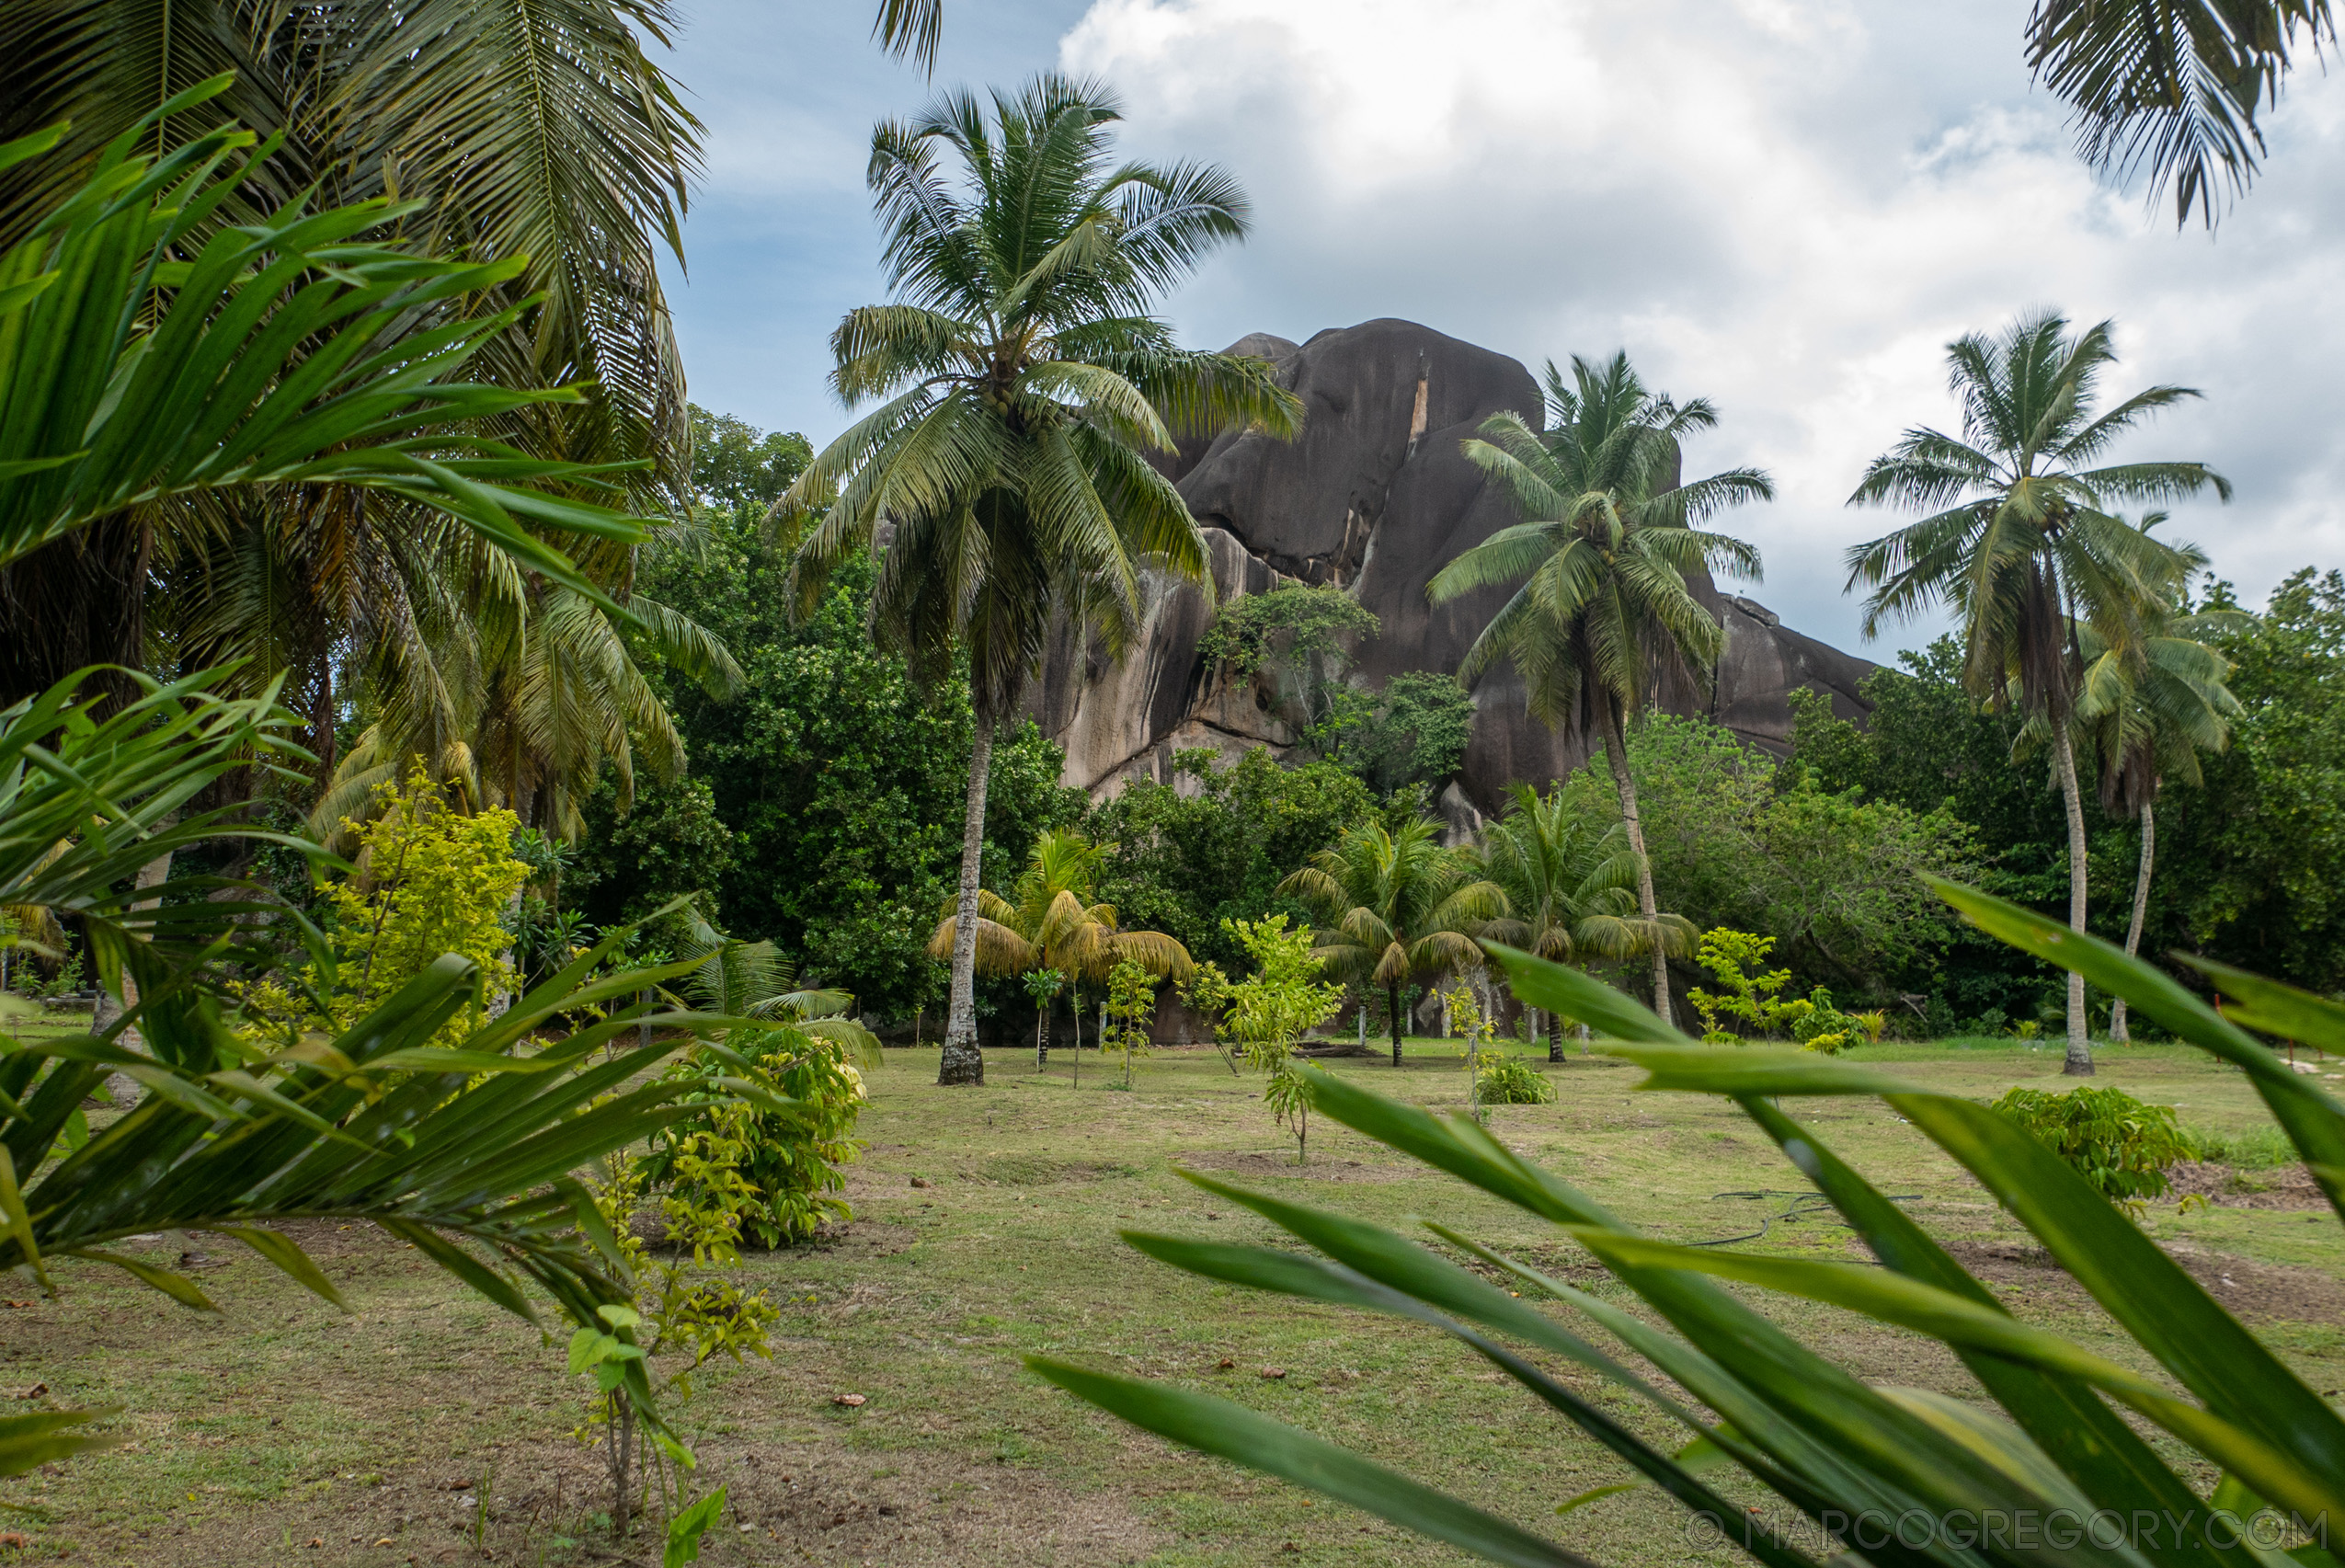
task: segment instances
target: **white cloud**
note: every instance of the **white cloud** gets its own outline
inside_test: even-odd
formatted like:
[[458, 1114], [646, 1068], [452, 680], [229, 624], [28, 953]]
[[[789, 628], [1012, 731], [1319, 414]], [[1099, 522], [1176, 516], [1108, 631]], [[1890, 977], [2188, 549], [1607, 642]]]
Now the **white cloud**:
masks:
[[1854, 647], [1856, 607], [1840, 596], [1839, 552], [1891, 521], [1841, 508], [1864, 463], [1910, 424], [1949, 422], [1941, 346], [2042, 303], [2120, 324], [2120, 391], [2157, 380], [2200, 385], [2209, 400], [2160, 420], [2133, 450], [2211, 461], [2239, 483], [2234, 507], [2189, 509], [2177, 529], [2211, 548], [2220, 569], [2257, 593], [2294, 566], [2345, 557], [2344, 473], [2328, 393], [2345, 349], [2345, 316], [2335, 310], [2345, 206], [2345, 92], [2316, 72], [2300, 76], [2271, 128], [2274, 156], [2266, 178], [2211, 240], [2098, 183], [2075, 162], [2056, 104], [2030, 91], [2019, 61], [2021, 7], [1883, 7], [1811, 0], [1098, 0], [1061, 44], [1066, 67], [1108, 79], [1127, 101], [1127, 147], [1151, 156], [1209, 156], [1236, 169], [1253, 193], [1258, 231], [1248, 246], [1216, 261], [1175, 305], [1192, 337], [1217, 343], [1259, 328], [1294, 337], [1377, 315], [1405, 315], [1526, 360], [1627, 349], [1657, 385], [1717, 400], [1725, 423], [1689, 455], [1706, 468], [1756, 462], [1777, 474], [1781, 499], [1735, 522], [1768, 553], [1766, 599], [1802, 628]]

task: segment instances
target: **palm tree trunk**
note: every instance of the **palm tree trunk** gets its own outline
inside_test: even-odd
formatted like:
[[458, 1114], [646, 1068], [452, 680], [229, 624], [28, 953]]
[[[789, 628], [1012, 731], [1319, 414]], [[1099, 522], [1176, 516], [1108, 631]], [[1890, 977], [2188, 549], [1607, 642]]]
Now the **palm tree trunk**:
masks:
[[[2146, 902], [2152, 880], [2155, 851], [2154, 806], [2145, 800], [2140, 813], [2141, 842], [2135, 891], [2124, 950], [2129, 958], [2136, 955], [2145, 917]], [[2130, 1043], [2126, 1000], [2121, 996], [2113, 1002], [2110, 1035], [2113, 1043]]]
[[[1613, 774], [1628, 836], [1637, 866], [1640, 910], [1649, 931], [1657, 931], [1654, 921], [1658, 912], [1649, 858], [1642, 826], [1635, 784], [1628, 765], [1618, 703], [1607, 695], [1604, 702], [1606, 754]], [[1653, 1010], [1665, 1025], [1673, 1024], [1669, 990], [1667, 958], [1656, 940], [1652, 956], [1654, 995]]]
[[955, 940], [951, 963], [948, 1018], [940, 1061], [938, 1085], [978, 1085], [983, 1083], [984, 1061], [978, 1041], [974, 1008], [974, 965], [983, 835], [994, 718], [981, 702], [975, 713]]
[[[2072, 743], [2065, 723], [2054, 723], [2055, 765], [2067, 820], [2070, 865], [2069, 926], [2075, 931], [2083, 932], [2087, 923], [2088, 864], [2085, 826]], [[2096, 1072], [2089, 1045], [2084, 979], [2080, 972], [2071, 970], [2068, 975], [2066, 1053], [2063, 1072], [2072, 1076], [2090, 1076]]]
[[1397, 982], [1388, 985], [1388, 997], [1391, 1027], [1392, 1065], [1397, 1069], [1402, 1066], [1402, 1028], [1401, 1010], [1401, 988]]

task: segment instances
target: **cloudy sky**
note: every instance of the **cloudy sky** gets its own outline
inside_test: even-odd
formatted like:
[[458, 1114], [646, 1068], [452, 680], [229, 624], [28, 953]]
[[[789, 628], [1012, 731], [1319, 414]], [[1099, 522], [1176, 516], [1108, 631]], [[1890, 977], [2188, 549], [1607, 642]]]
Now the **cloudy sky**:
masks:
[[[1952, 424], [1942, 345], [2039, 304], [2118, 324], [2121, 391], [2158, 381], [2201, 387], [2206, 400], [2164, 417], [2122, 455], [2203, 459], [2236, 481], [2235, 503], [2179, 509], [2174, 532], [2208, 547], [2220, 572], [2258, 596], [2295, 566], [2345, 564], [2345, 451], [2337, 429], [2345, 342], [2345, 81], [2306, 73], [2271, 122], [2268, 173], [2213, 238], [2096, 181], [2073, 160], [2058, 112], [2019, 65], [2025, 0], [1927, 6], [1786, 0], [950, 0], [937, 85], [1007, 83], [1050, 66], [1104, 78], [1127, 103], [1126, 147], [1139, 156], [1213, 158], [1239, 174], [1255, 202], [1254, 236], [1214, 259], [1166, 308], [1188, 341], [1216, 348], [1254, 329], [1295, 338], [1376, 316], [1405, 316], [1530, 362], [1625, 348], [1656, 385], [1716, 401], [1723, 424], [1688, 452], [1691, 471], [1756, 463], [1777, 475], [1779, 500], [1732, 521], [1767, 553], [1767, 578], [1749, 591], [1806, 631], [1856, 648], [1857, 610], [1841, 593], [1840, 551], [1892, 521], [1841, 506], [1865, 463], [1911, 423]], [[695, 402], [822, 441], [844, 418], [824, 390], [825, 335], [845, 309], [883, 297], [862, 170], [872, 121], [918, 109], [932, 86], [868, 46], [869, 4], [698, 0], [671, 64], [708, 127], [709, 173], [686, 230], [689, 275], [671, 290]]]

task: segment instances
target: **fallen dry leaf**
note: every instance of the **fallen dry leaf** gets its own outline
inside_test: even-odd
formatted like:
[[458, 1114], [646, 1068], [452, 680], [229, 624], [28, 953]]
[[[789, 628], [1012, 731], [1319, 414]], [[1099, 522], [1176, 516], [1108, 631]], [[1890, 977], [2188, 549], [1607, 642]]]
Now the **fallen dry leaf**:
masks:
[[1233, 1358], [1223, 1358], [1218, 1364], [1218, 1370], [1227, 1370], [1234, 1368], [1236, 1364]]
[[0, 1301], [0, 1306], [8, 1309], [30, 1309], [35, 1303], [30, 1300], [6, 1299]]
[[41, 1399], [49, 1393], [48, 1385], [44, 1382], [38, 1382], [17, 1397], [21, 1400], [29, 1401]]
[[1284, 1379], [1287, 1375], [1287, 1369], [1282, 1368], [1263, 1368], [1259, 1373], [1260, 1377], [1266, 1379]]
[[21, 1532], [0, 1532], [0, 1549], [24, 1549], [29, 1545], [29, 1538]]
[[833, 1397], [832, 1402], [834, 1405], [852, 1408], [864, 1406], [867, 1402], [866, 1397], [859, 1394], [841, 1394]]

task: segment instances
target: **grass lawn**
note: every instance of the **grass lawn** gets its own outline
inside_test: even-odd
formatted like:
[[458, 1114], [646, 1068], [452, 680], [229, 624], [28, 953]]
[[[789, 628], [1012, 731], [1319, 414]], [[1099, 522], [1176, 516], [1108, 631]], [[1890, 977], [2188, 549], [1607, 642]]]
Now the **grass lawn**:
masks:
[[[740, 1273], [785, 1307], [772, 1362], [710, 1369], [680, 1422], [735, 1505], [704, 1556], [709, 1563], [1432, 1563], [1460, 1559], [1366, 1516], [1137, 1434], [1038, 1383], [1017, 1362], [1028, 1351], [1215, 1389], [1481, 1502], [1609, 1564], [1740, 1560], [1724, 1548], [1689, 1549], [1676, 1510], [1644, 1494], [1616, 1495], [1557, 1521], [1558, 1502], [1629, 1472], [1465, 1350], [1414, 1326], [1215, 1287], [1146, 1261], [1119, 1243], [1119, 1228], [1265, 1240], [1270, 1228], [1173, 1174], [1180, 1164], [1395, 1225], [1434, 1216], [1589, 1285], [1602, 1278], [1544, 1226], [1337, 1128], [1313, 1123], [1308, 1166], [1243, 1081], [1208, 1052], [1145, 1060], [1133, 1093], [1091, 1052], [1074, 1087], [1063, 1051], [1037, 1076], [1030, 1054], [994, 1054], [982, 1090], [936, 1090], [934, 1051], [889, 1051], [860, 1129], [872, 1147], [850, 1176], [856, 1219], [829, 1242], [748, 1259]], [[479, 1301], [372, 1227], [310, 1226], [301, 1234], [355, 1308], [337, 1314], [229, 1242], [173, 1234], [146, 1242], [143, 1256], [197, 1267], [225, 1315], [195, 1315], [104, 1265], [61, 1262], [55, 1303], [14, 1282], [0, 1314], [0, 1399], [42, 1385], [57, 1404], [120, 1404], [134, 1443], [0, 1485], [0, 1501], [40, 1509], [0, 1523], [28, 1541], [0, 1560], [140, 1564], [658, 1562], [656, 1543], [609, 1541], [596, 1459], [575, 1441], [586, 1385], [565, 1375], [561, 1345]], [[1579, 1057], [1550, 1070], [1560, 1102], [1493, 1112], [1496, 1134], [1664, 1238], [1690, 1241], [1757, 1231], [1804, 1184], [1729, 1104], [1710, 1098], [1633, 1094], [1634, 1069]], [[2345, 1381], [2345, 1242], [2333, 1218], [2283, 1191], [2183, 1214], [2156, 1207], [2143, 1222], [2325, 1392]], [[2092, 1305], [1962, 1173], [1878, 1101], [1817, 1100], [1795, 1107], [1821, 1138], [1893, 1194], [2030, 1319], [2088, 1334], [2103, 1353], [2125, 1354]], [[2185, 1124], [2234, 1134], [2269, 1125], [2242, 1076], [2180, 1047], [2102, 1050], [2100, 1081], [2181, 1108]], [[1937, 1345], [1771, 1297], [1768, 1310], [1867, 1379], [1970, 1392], [1968, 1377]], [[1983, 1098], [2019, 1081], [2058, 1080], [2058, 1043], [1869, 1047], [1922, 1084]], [[1464, 1076], [1447, 1047], [1422, 1041], [1402, 1070], [1379, 1059], [1330, 1064], [1382, 1093], [1436, 1106], [1463, 1104]], [[1769, 1224], [1753, 1249], [1857, 1257], [1847, 1231], [1812, 1219]], [[1623, 1397], [1606, 1404], [1665, 1436]]]

